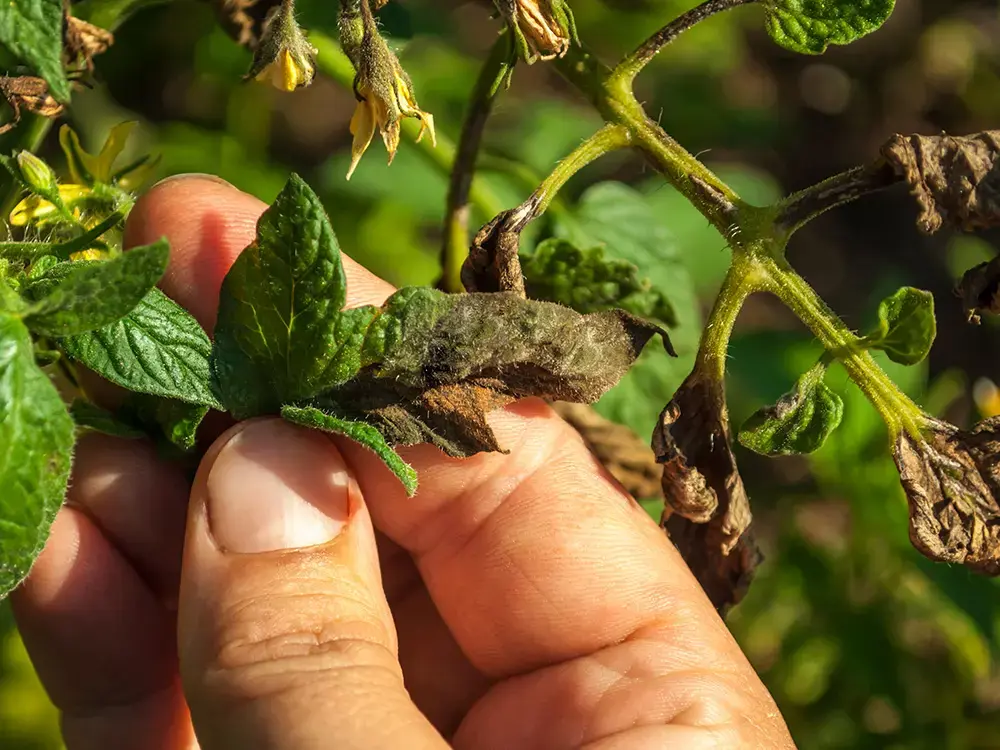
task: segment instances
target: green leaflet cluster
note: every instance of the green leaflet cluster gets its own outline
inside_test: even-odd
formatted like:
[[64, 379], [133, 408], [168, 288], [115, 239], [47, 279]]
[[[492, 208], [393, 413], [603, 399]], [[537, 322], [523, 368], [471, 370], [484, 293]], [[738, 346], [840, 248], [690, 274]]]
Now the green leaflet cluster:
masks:
[[577, 401], [595, 401], [624, 375], [649, 339], [662, 330], [620, 309], [582, 315], [562, 305], [523, 299], [509, 293], [451, 295], [424, 287], [403, 288], [381, 305], [344, 308], [348, 295], [339, 247], [318, 197], [294, 175], [259, 221], [256, 239], [237, 260], [223, 282], [212, 360], [212, 386], [223, 407], [238, 418], [278, 413], [299, 424], [348, 435], [378, 453], [412, 494], [416, 478], [390, 447], [429, 441], [455, 457], [501, 448], [486, 421], [487, 412], [519, 397], [534, 396]]

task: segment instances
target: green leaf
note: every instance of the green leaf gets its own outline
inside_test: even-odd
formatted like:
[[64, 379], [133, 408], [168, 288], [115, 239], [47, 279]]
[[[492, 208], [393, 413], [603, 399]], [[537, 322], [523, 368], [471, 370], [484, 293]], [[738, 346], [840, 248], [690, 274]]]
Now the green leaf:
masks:
[[830, 44], [846, 45], [878, 29], [890, 16], [894, 8], [895, 0], [764, 0], [765, 26], [773, 40], [782, 47], [803, 54], [822, 54]]
[[67, 355], [112, 382], [129, 390], [176, 399], [186, 402], [221, 409], [211, 390], [209, 359], [211, 351], [211, 343], [201, 326], [190, 314], [158, 289], [153, 288], [129, 314], [111, 325], [86, 333], [59, 339], [58, 344]]
[[914, 365], [923, 360], [929, 352], [936, 336], [936, 324], [933, 295], [929, 292], [909, 287], [903, 287], [880, 303], [878, 310], [879, 321], [875, 330], [863, 339], [863, 344], [869, 347], [883, 350], [892, 361], [905, 365]]
[[605, 256], [605, 248], [595, 247], [581, 250], [568, 240], [554, 238], [541, 242], [531, 254], [521, 254], [521, 261], [528, 297], [561, 303], [583, 314], [618, 307], [640, 317], [656, 319], [670, 325], [676, 324], [676, 316], [671, 305], [659, 290], [652, 289], [648, 279], [640, 279], [636, 265], [627, 261]]
[[207, 405], [189, 403], [171, 398], [165, 398], [142, 393], [132, 394], [119, 412], [131, 423], [155, 440], [160, 441], [164, 439], [171, 445], [185, 452], [192, 451], [196, 447], [197, 431], [209, 409]]
[[283, 406], [281, 410], [281, 416], [288, 421], [297, 424], [331, 433], [343, 435], [359, 443], [375, 453], [400, 480], [409, 496], [414, 496], [417, 486], [417, 475], [414, 469], [408, 464], [388, 445], [380, 432], [373, 426], [364, 422], [342, 419], [312, 407]]
[[63, 0], [9, 0], [0, 4], [0, 43], [21, 59], [47, 81], [53, 97], [64, 104], [70, 100], [70, 86], [63, 67]]
[[793, 391], [782, 396], [775, 405], [763, 408], [754, 413], [743, 426], [738, 437], [743, 446], [763, 455], [773, 456], [811, 453], [820, 448], [828, 437], [839, 425], [843, 416], [843, 401], [823, 381], [827, 368], [821, 362], [799, 378]]
[[25, 318], [26, 325], [35, 333], [50, 336], [66, 336], [94, 330], [111, 324], [128, 314], [157, 283], [165, 271], [169, 256], [169, 246], [165, 239], [151, 245], [134, 249], [110, 260], [59, 264], [29, 285], [27, 293], [37, 303]]
[[223, 404], [238, 420], [263, 413], [277, 413], [282, 405], [307, 400], [354, 377], [360, 366], [359, 353], [364, 332], [376, 313], [369, 306], [341, 312], [346, 299], [346, 284], [338, 243], [318, 197], [297, 175], [293, 175], [257, 224], [257, 238], [238, 258], [223, 281], [212, 361], [213, 384]]
[[76, 399], [71, 404], [70, 413], [77, 427], [88, 429], [102, 434], [125, 439], [136, 439], [144, 437], [145, 433], [127, 422], [120, 419], [113, 413], [82, 399]]
[[34, 362], [31, 338], [24, 324], [12, 316], [0, 315], [0, 488], [4, 489], [0, 495], [0, 597], [4, 596], [25, 577], [44, 545], [52, 522], [64, 498], [69, 474], [74, 436], [74, 425], [53, 384]]

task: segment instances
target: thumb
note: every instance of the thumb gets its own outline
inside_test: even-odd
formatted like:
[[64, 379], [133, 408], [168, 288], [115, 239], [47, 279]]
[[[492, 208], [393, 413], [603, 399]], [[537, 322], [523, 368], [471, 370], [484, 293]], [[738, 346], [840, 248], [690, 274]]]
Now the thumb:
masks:
[[201, 749], [300, 750], [315, 748], [446, 748], [445, 743], [408, 698], [396, 652], [396, 633], [382, 587], [372, 525], [357, 483], [334, 444], [325, 436], [272, 418], [239, 424], [217, 440], [202, 463], [192, 491], [181, 584], [178, 633], [181, 676]]

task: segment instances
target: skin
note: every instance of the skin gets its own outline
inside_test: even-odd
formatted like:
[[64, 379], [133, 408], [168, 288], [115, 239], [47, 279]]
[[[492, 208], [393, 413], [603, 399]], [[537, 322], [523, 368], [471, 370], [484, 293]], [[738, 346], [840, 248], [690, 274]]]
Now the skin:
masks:
[[[78, 446], [69, 498], [32, 573], [12, 598], [19, 627], [42, 680], [59, 710], [69, 750], [106, 748], [296, 750], [316, 748], [641, 749], [794, 748], [774, 702], [667, 538], [588, 453], [577, 434], [540, 401], [527, 400], [490, 415], [491, 424], [509, 452], [456, 461], [425, 445], [401, 451], [420, 474], [420, 492], [411, 500], [374, 455], [345, 439], [308, 432], [273, 419], [209, 424], [217, 435], [191, 484], [178, 468], [160, 461], [150, 445], [90, 434]], [[212, 330], [221, 279], [241, 249], [251, 241], [263, 203], [212, 177], [187, 176], [161, 182], [138, 201], [126, 229], [128, 247], [168, 236], [173, 258], [161, 287]], [[290, 549], [260, 530], [296, 494], [310, 503], [305, 546]], [[393, 288], [345, 257], [349, 306], [381, 302]]]

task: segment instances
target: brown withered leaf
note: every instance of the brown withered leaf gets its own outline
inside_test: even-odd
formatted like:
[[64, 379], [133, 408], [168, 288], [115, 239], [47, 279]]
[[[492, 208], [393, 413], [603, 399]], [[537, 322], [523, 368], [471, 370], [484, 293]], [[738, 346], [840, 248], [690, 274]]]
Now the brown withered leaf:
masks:
[[104, 53], [114, 42], [114, 35], [109, 31], [67, 14], [65, 18], [64, 33], [64, 47], [67, 63], [72, 66], [80, 65], [88, 71], [93, 72], [93, 58], [97, 55]]
[[980, 324], [980, 313], [985, 312], [996, 314], [1000, 314], [1000, 256], [990, 261], [977, 265], [965, 273], [955, 289], [956, 295], [960, 297], [969, 322]]
[[1000, 226], [1000, 131], [985, 131], [968, 136], [908, 136], [896, 135], [881, 148], [881, 155], [908, 183], [921, 209], [917, 222], [919, 228], [927, 234], [936, 232], [946, 221], [965, 232]]
[[500, 213], [480, 229], [473, 241], [461, 271], [461, 280], [467, 292], [513, 292], [525, 297], [525, 284], [519, 257], [519, 245], [520, 233], [535, 216], [538, 208], [538, 198], [534, 195], [516, 208]]
[[590, 405], [560, 401], [551, 404], [556, 413], [579, 433], [590, 451], [608, 471], [636, 499], [660, 497], [661, 493], [661, 481], [662, 471], [651, 448], [628, 427], [603, 418]]
[[64, 111], [64, 107], [50, 95], [48, 83], [43, 78], [32, 76], [0, 76], [0, 94], [6, 101], [13, 111], [13, 118], [10, 122], [0, 125], [0, 135], [7, 132], [19, 124], [22, 114], [22, 108], [32, 113], [45, 117], [57, 117]]
[[760, 555], [747, 531], [752, 519], [748, 497], [737, 468], [731, 445], [731, 435], [721, 380], [709, 377], [696, 369], [685, 381], [663, 411], [653, 435], [653, 449], [659, 462], [663, 465], [662, 487], [666, 504], [663, 525], [718, 610], [723, 611], [739, 601], [747, 589]]
[[516, 399], [529, 396], [591, 403], [619, 381], [654, 334], [666, 335], [662, 330], [623, 311], [613, 310], [583, 315], [557, 304], [522, 299], [513, 293], [448, 295], [433, 289], [420, 287], [401, 290], [389, 299], [369, 328], [361, 359], [369, 363], [356, 377], [322, 396], [313, 404], [344, 418], [372, 423], [392, 446], [431, 441], [453, 457], [502, 449], [486, 421], [486, 414]]
[[893, 454], [909, 504], [911, 542], [921, 553], [934, 560], [960, 564], [987, 575], [1000, 575], [1000, 423], [1000, 416], [982, 422], [970, 431], [962, 431], [950, 424], [934, 420], [924, 432], [924, 440], [917, 440], [904, 431], [897, 440]]

